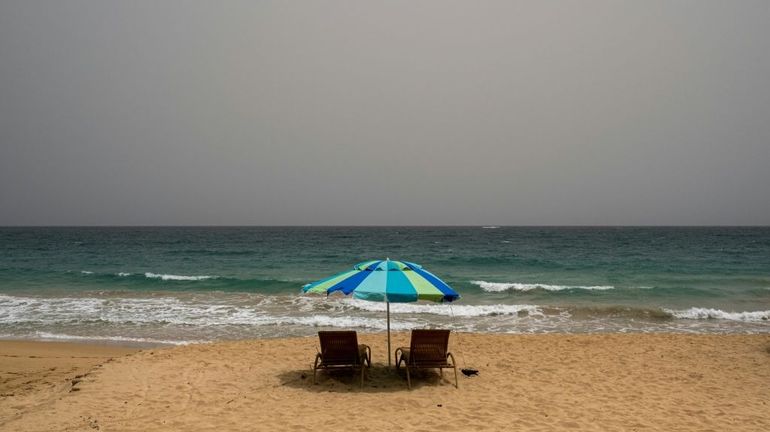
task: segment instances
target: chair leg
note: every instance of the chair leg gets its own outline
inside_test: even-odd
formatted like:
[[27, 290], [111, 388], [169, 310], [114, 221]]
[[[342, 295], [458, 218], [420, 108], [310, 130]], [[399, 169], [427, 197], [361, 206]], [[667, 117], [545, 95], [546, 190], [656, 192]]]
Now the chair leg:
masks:
[[454, 370], [455, 380], [455, 387], [459, 389], [457, 371], [457, 363], [454, 357], [451, 353], [447, 353], [447, 358], [451, 358], [452, 362], [452, 366]]
[[408, 389], [411, 389], [410, 373], [410, 369], [408, 365], [405, 365], [406, 373], [407, 377]]
[[366, 362], [368, 367], [371, 367], [371, 348], [368, 346], [366, 346], [366, 352], [365, 350], [366, 358]]
[[316, 384], [316, 373], [318, 369], [319, 363], [320, 358], [321, 360], [321, 355], [319, 354], [317, 354], [313, 365], [313, 384]]
[[361, 389], [363, 389], [364, 379], [364, 366], [362, 363], [361, 368], [360, 381], [360, 385]]

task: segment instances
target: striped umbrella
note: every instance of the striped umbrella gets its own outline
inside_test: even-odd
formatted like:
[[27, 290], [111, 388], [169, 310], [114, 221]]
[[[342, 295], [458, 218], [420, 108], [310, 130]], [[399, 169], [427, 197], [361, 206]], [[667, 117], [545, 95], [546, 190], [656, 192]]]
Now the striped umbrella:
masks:
[[403, 261], [392, 261], [388, 259], [363, 262], [355, 265], [351, 270], [303, 286], [303, 293], [324, 293], [328, 295], [338, 291], [348, 295], [352, 293], [353, 297], [360, 300], [387, 302], [388, 364], [391, 365], [390, 354], [391, 353], [389, 303], [415, 302], [419, 300], [424, 300], [436, 302], [451, 302], [459, 298], [459, 294], [440, 279], [417, 264]]

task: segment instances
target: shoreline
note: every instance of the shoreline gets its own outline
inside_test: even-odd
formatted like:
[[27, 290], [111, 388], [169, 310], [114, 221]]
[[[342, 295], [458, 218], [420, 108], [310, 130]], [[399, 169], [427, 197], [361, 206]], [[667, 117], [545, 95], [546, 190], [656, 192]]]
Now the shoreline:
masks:
[[[257, 339], [141, 349], [66, 342], [0, 341], [0, 370], [18, 373], [12, 381], [4, 375], [0, 389], [0, 430], [51, 431], [102, 428], [108, 430], [253, 430], [255, 424], [270, 430], [310, 429], [319, 430], [351, 429], [374, 430], [397, 427], [406, 430], [499, 430], [509, 428], [521, 430], [766, 430], [770, 425], [770, 335], [604, 334], [539, 334], [535, 335], [453, 334], [449, 344], [460, 366], [479, 369], [479, 377], [460, 377], [460, 389], [454, 389], [445, 370], [443, 382], [436, 372], [418, 373], [410, 392], [403, 377], [387, 369], [385, 333], [359, 333], [359, 342], [372, 346], [374, 363], [361, 390], [352, 375], [319, 373], [317, 385], [311, 385], [311, 364], [318, 345], [317, 337]], [[393, 333], [393, 348], [409, 344], [409, 332]], [[10, 384], [22, 390], [7, 390]]]
[[[110, 347], [118, 349], [131, 349], [138, 350], [154, 348], [159, 348], [189, 345], [193, 343], [176, 344], [174, 343], [148, 342], [112, 339], [68, 338], [34, 338], [12, 337], [0, 337], [0, 348], [9, 343], [17, 343], [62, 344], [77, 346]], [[1, 354], [3, 349], [0, 349]]]
[[[29, 290], [25, 292], [7, 291], [0, 294], [0, 307], [9, 311], [0, 324], [2, 336], [15, 339], [126, 342], [130, 345], [180, 344], [219, 340], [312, 335], [321, 328], [353, 329], [360, 331], [384, 331], [386, 327], [385, 305], [336, 295], [328, 297], [279, 292], [206, 291], [205, 286], [191, 286], [189, 291], [173, 291], [177, 284], [197, 284], [206, 282], [164, 281], [171, 290], [125, 291], [75, 291], [68, 293]], [[473, 293], [457, 304], [408, 303], [391, 305], [392, 328], [402, 330], [432, 326], [470, 332], [496, 332], [517, 334], [563, 332], [566, 328], [572, 333], [622, 332], [739, 334], [770, 333], [770, 304], [767, 289], [753, 293], [755, 303], [733, 307], [706, 302], [685, 302], [681, 304], [658, 304], [646, 299], [647, 291], [637, 293], [643, 300], [606, 299], [614, 290], [543, 291], [539, 287], [536, 291]], [[82, 276], [83, 281], [90, 281], [93, 276]]]

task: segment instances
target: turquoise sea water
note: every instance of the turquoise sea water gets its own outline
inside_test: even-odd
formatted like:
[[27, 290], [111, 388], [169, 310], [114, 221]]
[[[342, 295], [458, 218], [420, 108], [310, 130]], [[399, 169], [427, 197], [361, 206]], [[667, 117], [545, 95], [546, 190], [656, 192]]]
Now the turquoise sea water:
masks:
[[300, 295], [301, 285], [347, 269], [362, 260], [389, 258], [417, 262], [446, 281], [463, 296], [453, 305], [423, 303], [392, 305], [393, 327], [400, 330], [428, 326], [441, 326], [470, 331], [499, 332], [643, 332], [654, 331], [752, 333], [770, 331], [770, 228], [710, 228], [430, 227], [344, 227], [310, 228], [262, 227], [164, 228], [0, 228], [0, 337], [183, 343], [191, 341], [308, 335], [325, 328], [350, 328], [362, 331], [382, 331], [385, 327], [384, 304], [357, 301], [346, 298]]

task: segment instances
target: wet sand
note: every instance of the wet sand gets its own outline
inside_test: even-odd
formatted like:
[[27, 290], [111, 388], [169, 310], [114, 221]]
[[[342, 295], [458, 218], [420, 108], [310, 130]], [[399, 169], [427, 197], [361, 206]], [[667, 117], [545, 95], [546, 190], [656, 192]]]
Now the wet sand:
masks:
[[[385, 334], [359, 334], [360, 342], [372, 345], [374, 365], [362, 390], [351, 373], [319, 374], [318, 384], [313, 385], [311, 368], [318, 338], [267, 339], [148, 349], [60, 343], [0, 341], [0, 431], [71, 431], [94, 430], [120, 431], [297, 430], [417, 431], [512, 430], [537, 431], [565, 430], [753, 431], [770, 430], [770, 335], [684, 335], [678, 334], [526, 335], [453, 334], [450, 345], [460, 365], [479, 369], [479, 376], [468, 378], [460, 374], [459, 390], [452, 385], [453, 373], [423, 373], [413, 380], [413, 390], [407, 390], [404, 378], [387, 369]], [[394, 334], [394, 347], [408, 344], [408, 333]]]

